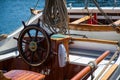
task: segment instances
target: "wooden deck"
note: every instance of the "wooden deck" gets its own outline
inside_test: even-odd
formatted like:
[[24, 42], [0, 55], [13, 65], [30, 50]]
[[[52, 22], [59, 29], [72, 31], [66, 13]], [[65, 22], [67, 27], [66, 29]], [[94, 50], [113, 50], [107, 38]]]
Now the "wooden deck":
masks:
[[12, 70], [8, 72], [3, 75], [12, 80], [43, 80], [45, 77], [45, 75], [38, 73], [30, 71], [24, 70]]

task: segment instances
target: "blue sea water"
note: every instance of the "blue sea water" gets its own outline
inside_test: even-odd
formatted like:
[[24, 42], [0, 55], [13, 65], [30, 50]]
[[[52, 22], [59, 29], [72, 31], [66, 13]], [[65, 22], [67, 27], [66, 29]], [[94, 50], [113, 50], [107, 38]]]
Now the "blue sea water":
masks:
[[[96, 1], [99, 5], [101, 7], [120, 7], [120, 0], [96, 0]], [[72, 6], [77, 7], [83, 7], [85, 5], [85, 1], [88, 1], [88, 3], [89, 1], [88, 6], [93, 7], [95, 7], [95, 5], [93, 1], [94, 0], [67, 0], [67, 4], [72, 3]]]
[[[30, 13], [30, 8], [34, 7], [35, 5], [36, 7], [36, 3], [38, 0], [0, 0], [0, 34], [9, 34], [14, 31], [22, 25], [21, 21], [22, 22], [23, 21], [27, 21], [29, 18], [31, 14]], [[101, 7], [102, 6], [120, 6], [120, 0], [97, 0]], [[84, 5], [84, 1], [86, 0], [66, 0], [68, 5], [71, 3], [72, 3], [72, 6], [75, 7], [83, 7]], [[39, 4], [38, 2], [37, 8], [39, 9], [42, 9], [44, 6], [44, 1], [46, 0], [39, 0]], [[94, 6], [94, 5], [91, 1], [91, 0], [90, 1], [89, 7], [90, 6]], [[101, 1], [104, 1], [104, 4], [101, 4]], [[116, 3], [115, 5], [115, 1], [117, 1]]]
[[[30, 8], [34, 7], [35, 5], [36, 7], [36, 4], [37, 0], [0, 0], [0, 34], [9, 34], [16, 30], [16, 29], [22, 25], [21, 21], [22, 22], [23, 21], [27, 21], [29, 18], [31, 14], [30, 13]], [[40, 5], [37, 6], [40, 10], [41, 7], [42, 9], [44, 5], [44, 0], [40, 0], [39, 3]]]

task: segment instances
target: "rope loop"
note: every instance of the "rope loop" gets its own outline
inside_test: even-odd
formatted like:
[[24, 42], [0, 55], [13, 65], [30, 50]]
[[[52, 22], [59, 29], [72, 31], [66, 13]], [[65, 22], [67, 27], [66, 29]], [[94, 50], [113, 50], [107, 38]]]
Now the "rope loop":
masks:
[[50, 30], [54, 33], [61, 33], [65, 34], [67, 32], [68, 28], [68, 14], [66, 4], [64, 0], [53, 0], [55, 1], [51, 0], [45, 0], [45, 6], [43, 12], [43, 23], [44, 23], [49, 26], [47, 26], [48, 29], [52, 29]]
[[97, 68], [97, 65], [95, 61], [90, 61], [88, 64], [91, 68], [93, 70]]

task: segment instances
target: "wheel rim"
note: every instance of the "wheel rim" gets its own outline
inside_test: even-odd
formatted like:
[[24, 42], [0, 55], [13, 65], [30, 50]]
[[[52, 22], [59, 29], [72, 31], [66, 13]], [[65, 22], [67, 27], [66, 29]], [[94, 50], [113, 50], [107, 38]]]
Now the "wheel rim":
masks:
[[39, 27], [35, 26], [28, 26], [22, 30], [19, 36], [18, 41], [18, 49], [22, 57], [25, 61], [27, 63], [30, 65], [34, 66], [38, 66], [44, 63], [47, 59], [49, 55], [50, 51], [50, 40], [48, 34], [47, 35], [46, 31]]

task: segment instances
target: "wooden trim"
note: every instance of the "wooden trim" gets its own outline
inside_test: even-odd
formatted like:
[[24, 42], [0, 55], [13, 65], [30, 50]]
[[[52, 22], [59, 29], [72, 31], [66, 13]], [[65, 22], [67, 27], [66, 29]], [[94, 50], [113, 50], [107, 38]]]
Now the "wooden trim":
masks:
[[70, 23], [73, 24], [78, 24], [87, 20], [91, 18], [92, 17], [94, 16], [85, 16], [72, 22]]
[[115, 31], [115, 30], [112, 26], [108, 25], [100, 25], [86, 24], [77, 24], [69, 23], [69, 29], [71, 30], [75, 30], [88, 31]]
[[3, 75], [11, 79], [12, 80], [43, 80], [45, 77], [45, 75], [35, 72], [24, 70], [12, 70], [8, 72]]
[[115, 24], [113, 25], [119, 26], [120, 24], [120, 20], [118, 20], [116, 21], [109, 25]]
[[116, 41], [104, 40], [97, 39], [85, 38], [71, 38], [71, 40], [76, 41], [81, 41], [92, 42], [101, 43], [108, 44], [112, 44], [116, 45], [120, 42]]
[[109, 80], [109, 78], [114, 71], [115, 71], [118, 66], [117, 64], [113, 64], [110, 68], [101, 79], [102, 80]]
[[36, 15], [42, 12], [42, 10], [37, 10], [32, 8], [30, 9], [32, 14]]
[[[52, 43], [56, 42], [55, 43], [53, 50], [54, 48], [55, 52], [59, 53], [58, 52], [58, 48], [57, 50], [59, 44], [63, 43], [65, 47], [67, 54], [67, 60], [69, 63], [69, 40], [72, 38], [70, 36], [64, 35], [66, 37], [63, 37], [59, 38], [61, 37], [55, 38], [51, 38], [51, 42], [54, 42]], [[53, 48], [53, 43], [52, 46]]]
[[[87, 76], [87, 72], [88, 74], [92, 69], [89, 65], [86, 67], [76, 75], [70, 80], [81, 80], [86, 74]], [[98, 64], [107, 56], [109, 55], [110, 51], [106, 51], [94, 61], [96, 62], [94, 63]]]

